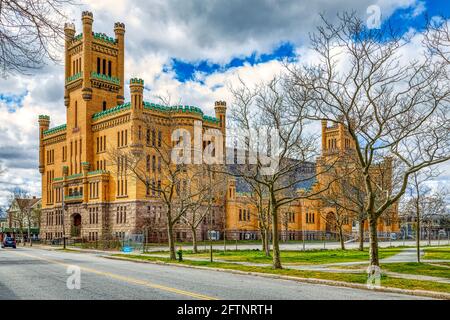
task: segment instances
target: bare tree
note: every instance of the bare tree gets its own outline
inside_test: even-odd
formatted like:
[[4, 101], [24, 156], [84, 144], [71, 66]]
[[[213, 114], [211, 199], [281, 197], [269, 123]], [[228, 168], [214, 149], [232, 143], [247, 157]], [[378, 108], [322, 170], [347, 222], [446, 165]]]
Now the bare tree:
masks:
[[[9, 202], [11, 206], [10, 209], [10, 214], [9, 218], [13, 226], [17, 226], [19, 228], [19, 232], [24, 246], [26, 245], [24, 238], [24, 232], [25, 224], [28, 223], [28, 237], [30, 237], [30, 226], [31, 222], [30, 211], [27, 206], [22, 206], [19, 202], [24, 199], [30, 199], [29, 193], [25, 190], [20, 188], [15, 188], [11, 190], [9, 198]], [[13, 207], [14, 203], [17, 206]]]
[[[231, 172], [234, 176], [243, 177], [248, 181], [252, 181], [263, 186], [267, 191], [267, 200], [270, 205], [272, 235], [273, 267], [277, 269], [282, 267], [280, 259], [279, 240], [279, 212], [281, 208], [293, 202], [319, 193], [324, 190], [315, 190], [311, 192], [300, 192], [298, 186], [304, 184], [312, 183], [319, 172], [315, 172], [314, 166], [308, 166], [316, 155], [316, 137], [305, 130], [307, 123], [305, 113], [293, 113], [294, 104], [288, 91], [283, 77], [277, 76], [270, 81], [263, 83], [251, 88], [242, 81], [239, 87], [231, 89], [234, 99], [234, 104], [231, 110], [231, 118], [237, 130], [237, 143], [242, 143], [246, 154], [236, 156], [243, 164], [236, 166], [238, 172]], [[296, 95], [295, 106], [307, 101]], [[266, 156], [272, 160], [267, 161]], [[327, 189], [328, 185], [322, 188]]]
[[189, 209], [181, 218], [189, 227], [191, 231], [193, 244], [193, 249], [194, 253], [198, 253], [197, 238], [197, 231], [202, 222], [205, 222], [212, 219], [211, 218], [213, 207], [216, 202], [222, 200], [226, 191], [226, 186], [227, 182], [224, 175], [216, 172], [221, 170], [215, 169], [213, 165], [201, 164], [190, 169], [196, 172], [191, 178], [186, 197], [188, 202], [190, 202]]
[[22, 1], [12, 0], [2, 0], [0, 3], [0, 72], [2, 76], [16, 73], [27, 73], [31, 70], [41, 68], [45, 63], [47, 59], [55, 62], [59, 60], [57, 56], [58, 49], [62, 46], [64, 38], [64, 26], [62, 22], [67, 20], [64, 11], [68, 5], [74, 4], [74, 0], [26, 0]]
[[[109, 148], [108, 153], [109, 160], [117, 169], [117, 174], [125, 175], [135, 180], [137, 184], [145, 188], [148, 196], [156, 197], [163, 203], [170, 255], [170, 259], [176, 259], [174, 231], [175, 226], [181, 222], [186, 222], [189, 214], [194, 212], [199, 208], [199, 204], [207, 200], [208, 188], [218, 182], [202, 183], [203, 168], [199, 165], [195, 164], [176, 163], [173, 159], [173, 154], [179, 152], [183, 153], [186, 148], [175, 146], [172, 142], [172, 135], [178, 128], [171, 112], [167, 112], [167, 123], [162, 127], [157, 116], [143, 114], [142, 127], [147, 134], [142, 134], [141, 138], [147, 140], [147, 146], [138, 152], [132, 148]], [[191, 147], [191, 143], [186, 140], [189, 135], [179, 137], [179, 143]], [[170, 99], [162, 97], [163, 104], [169, 109]], [[156, 132], [156, 128], [160, 128], [159, 132]]]
[[[309, 113], [308, 118], [329, 120], [346, 126], [355, 146], [357, 165], [363, 176], [365, 192], [365, 210], [368, 216], [370, 233], [370, 264], [379, 266], [377, 229], [378, 219], [398, 202], [405, 192], [411, 175], [427, 167], [442, 163], [450, 159], [450, 124], [448, 104], [450, 97], [448, 63], [435, 57], [427, 60], [423, 55], [412, 61], [406, 61], [402, 57], [402, 52], [411, 41], [407, 36], [397, 36], [388, 23], [380, 29], [368, 29], [363, 21], [357, 17], [355, 13], [345, 13], [338, 16], [339, 21], [335, 26], [322, 18], [323, 24], [311, 38], [312, 48], [317, 55], [318, 62], [312, 65], [301, 65], [288, 66], [291, 76], [292, 87], [297, 87], [301, 96], [305, 91], [309, 93]], [[394, 187], [389, 178], [389, 169], [385, 173], [386, 180], [380, 183], [375, 167], [395, 168], [389, 162], [396, 162], [394, 175], [399, 178], [399, 184]]]
[[248, 178], [246, 182], [250, 188], [250, 192], [243, 194], [244, 202], [250, 204], [251, 206], [256, 208], [256, 212], [252, 211], [251, 210], [250, 215], [257, 219], [258, 223], [258, 229], [260, 233], [262, 245], [262, 250], [268, 258], [270, 255], [270, 230], [271, 226], [270, 211], [270, 203], [268, 200], [267, 192], [265, 186]]
[[[331, 216], [327, 217], [327, 212], [322, 212], [322, 216], [326, 221], [331, 219], [330, 224], [334, 224], [338, 227], [344, 222], [348, 222], [353, 219], [357, 221], [359, 226], [358, 234], [359, 246], [360, 251], [364, 251], [364, 225], [368, 215], [365, 211], [365, 199], [366, 195], [364, 187], [363, 175], [359, 171], [354, 158], [355, 154], [351, 149], [343, 150], [344, 153], [331, 169], [326, 173], [322, 179], [326, 179], [334, 181], [329, 190], [321, 194], [317, 197], [322, 206], [334, 208]], [[341, 248], [343, 248], [343, 230], [338, 229], [341, 242]]]
[[450, 24], [448, 20], [443, 17], [436, 17], [428, 21], [428, 27], [424, 33], [424, 38], [423, 43], [428, 49], [428, 57], [431, 58], [436, 55], [438, 56], [448, 64], [450, 63]]
[[432, 168], [427, 168], [427, 170], [422, 170], [421, 172], [417, 172], [410, 176], [410, 185], [407, 189], [405, 200], [403, 203], [403, 213], [406, 215], [405, 218], [413, 213], [415, 218], [416, 238], [417, 262], [420, 263], [420, 251], [421, 231], [422, 227], [421, 224], [424, 220], [425, 208], [430, 199], [429, 198], [430, 190], [426, 183], [440, 174], [440, 173]]

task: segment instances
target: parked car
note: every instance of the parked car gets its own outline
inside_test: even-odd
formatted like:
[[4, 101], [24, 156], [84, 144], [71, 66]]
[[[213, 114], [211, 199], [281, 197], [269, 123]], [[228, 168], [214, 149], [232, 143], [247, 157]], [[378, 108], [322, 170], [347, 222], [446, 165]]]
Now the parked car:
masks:
[[2, 243], [1, 246], [3, 248], [10, 247], [16, 249], [16, 242], [14, 238], [10, 237], [6, 237]]
[[398, 235], [395, 233], [391, 233], [390, 235], [390, 239], [394, 241], [398, 239]]

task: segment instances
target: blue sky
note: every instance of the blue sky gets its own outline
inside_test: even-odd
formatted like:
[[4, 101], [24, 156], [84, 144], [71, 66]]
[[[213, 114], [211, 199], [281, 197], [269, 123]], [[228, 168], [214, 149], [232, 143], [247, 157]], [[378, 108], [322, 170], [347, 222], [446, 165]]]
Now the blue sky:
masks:
[[[259, 53], [255, 51], [251, 55], [242, 57], [234, 57], [227, 63], [223, 65], [205, 60], [201, 60], [197, 62], [186, 62], [176, 58], [172, 58], [169, 65], [165, 67], [166, 71], [171, 70], [175, 72], [176, 78], [179, 82], [196, 81], [196, 73], [201, 73], [207, 75], [217, 72], [224, 72], [232, 68], [237, 68], [246, 65], [254, 66], [254, 65], [274, 60], [282, 60], [287, 59], [288, 61], [292, 61], [296, 59], [295, 45], [289, 42], [283, 42], [275, 48], [272, 52], [266, 53]], [[202, 82], [201, 78], [199, 81]]]
[[[279, 60], [286, 59], [293, 60], [297, 57], [296, 52], [296, 46], [292, 41], [295, 39], [285, 39], [268, 52], [260, 52], [254, 51], [251, 55], [234, 57], [224, 64], [216, 63], [206, 59], [195, 61], [188, 61], [180, 59], [177, 57], [172, 57], [170, 62], [165, 67], [165, 71], [173, 71], [177, 80], [181, 82], [190, 81], [197, 81], [202, 82], [202, 79], [197, 79], [196, 74], [199, 73], [204, 75], [208, 75], [218, 72], [224, 72], [229, 69], [239, 67], [248, 64], [252, 66], [258, 64], [273, 60]], [[450, 16], [450, 4], [443, 0], [427, 0], [425, 1], [419, 1], [417, 6], [412, 6], [397, 9], [384, 21], [385, 25], [389, 21], [396, 29], [400, 33], [405, 33], [412, 28], [418, 31], [422, 31], [426, 24], [427, 18], [439, 15], [446, 16]]]
[[[391, 18], [395, 26], [405, 32], [412, 28], [420, 30], [424, 23], [424, 14], [431, 16], [442, 14], [450, 17], [450, 6], [447, 0], [314, 0], [245, 0], [206, 1], [202, 0], [149, 0], [144, 2], [137, 0], [81, 0], [82, 5], [68, 9], [68, 13], [73, 19], [79, 33], [81, 28], [80, 17], [83, 10], [91, 10], [94, 15], [94, 31], [113, 35], [114, 22], [121, 21], [126, 24], [126, 72], [127, 81], [132, 77], [142, 77], [146, 82], [145, 100], [156, 100], [155, 96], [169, 94], [174, 102], [199, 106], [209, 115], [213, 115], [214, 100], [231, 100], [226, 84], [235, 82], [238, 75], [245, 80], [256, 82], [267, 79], [281, 70], [279, 60], [301, 60], [307, 52], [309, 35], [319, 23], [319, 12], [333, 21], [338, 12], [354, 11], [364, 19], [367, 15], [366, 9], [373, 4], [379, 5], [384, 18]], [[64, 88], [64, 70], [62, 64], [49, 64], [33, 76], [15, 76], [0, 80], [0, 161], [8, 171], [0, 179], [0, 206], [6, 204], [9, 190], [16, 186], [26, 187], [32, 194], [40, 195], [40, 175], [37, 169], [38, 163], [37, 115], [42, 114], [51, 115], [51, 127], [65, 123]], [[450, 176], [443, 176], [439, 181], [450, 181]]]

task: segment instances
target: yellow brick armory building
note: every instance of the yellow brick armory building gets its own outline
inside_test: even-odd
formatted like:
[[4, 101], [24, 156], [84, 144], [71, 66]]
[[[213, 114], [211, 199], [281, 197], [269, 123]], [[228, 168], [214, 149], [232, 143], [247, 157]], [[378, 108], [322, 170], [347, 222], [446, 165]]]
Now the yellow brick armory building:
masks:
[[[152, 149], [163, 141], [170, 141], [172, 122], [193, 131], [194, 121], [201, 121], [204, 129], [219, 129], [226, 137], [226, 102], [216, 101], [214, 117], [205, 115], [200, 108], [189, 106], [167, 107], [143, 101], [144, 81], [136, 78], [130, 80], [131, 102], [124, 102], [125, 79], [124, 66], [125, 49], [124, 45], [125, 27], [124, 23], [116, 23], [114, 27], [115, 38], [93, 32], [93, 13], [82, 12], [82, 32], [77, 35], [73, 24], [65, 24], [65, 87], [64, 102], [66, 109], [66, 124], [50, 128], [50, 117], [46, 115], [39, 116], [39, 169], [42, 176], [42, 215], [40, 239], [50, 240], [63, 237], [63, 220], [66, 236], [91, 241], [102, 239], [123, 238], [143, 231], [140, 220], [144, 215], [153, 217], [154, 226], [148, 237], [149, 241], [162, 242], [167, 240], [164, 219], [164, 205], [156, 193], [148, 193], [144, 184], [136, 183], [125, 173], [115, 169], [108, 159], [108, 148], [112, 146], [119, 149], [140, 148], [150, 156], [154, 156]], [[204, 222], [199, 229], [199, 238], [205, 238], [208, 227], [216, 230], [229, 239], [259, 239], [259, 234], [255, 208], [245, 195], [245, 185], [237, 179], [230, 179], [225, 197], [219, 200], [213, 211], [212, 224]], [[292, 204], [288, 209], [289, 218], [282, 236], [288, 239], [299, 239], [304, 236], [313, 239], [333, 231], [332, 226], [323, 219], [322, 209], [313, 201], [304, 201]], [[327, 141], [332, 138], [336, 148], [347, 143], [344, 127], [328, 127], [324, 125], [322, 135], [322, 158], [327, 154]], [[395, 211], [391, 220], [380, 222], [379, 231], [383, 233], [398, 232]], [[178, 223], [176, 230], [176, 241], [190, 240], [189, 228]], [[145, 128], [141, 121], [142, 114], [154, 118], [155, 127]], [[354, 224], [350, 219], [346, 227], [346, 232], [351, 233], [356, 229]], [[316, 164], [305, 164], [306, 170], [315, 170]], [[308, 186], [301, 186], [306, 189], [314, 187], [315, 181]], [[160, 178], [157, 171], [153, 173], [156, 181]], [[65, 204], [64, 219], [62, 207], [63, 199]]]

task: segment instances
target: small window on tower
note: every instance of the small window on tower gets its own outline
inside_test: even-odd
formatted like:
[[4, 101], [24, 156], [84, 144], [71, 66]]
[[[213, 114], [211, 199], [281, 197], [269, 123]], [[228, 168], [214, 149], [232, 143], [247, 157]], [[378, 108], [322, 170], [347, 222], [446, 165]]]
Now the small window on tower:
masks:
[[112, 64], [111, 61], [108, 61], [108, 75], [110, 78], [112, 74], [111, 70], [112, 68]]
[[101, 72], [101, 60], [99, 56], [97, 59], [97, 73], [100, 74]]
[[102, 110], [105, 111], [107, 107], [106, 101], [103, 101], [103, 103]]

